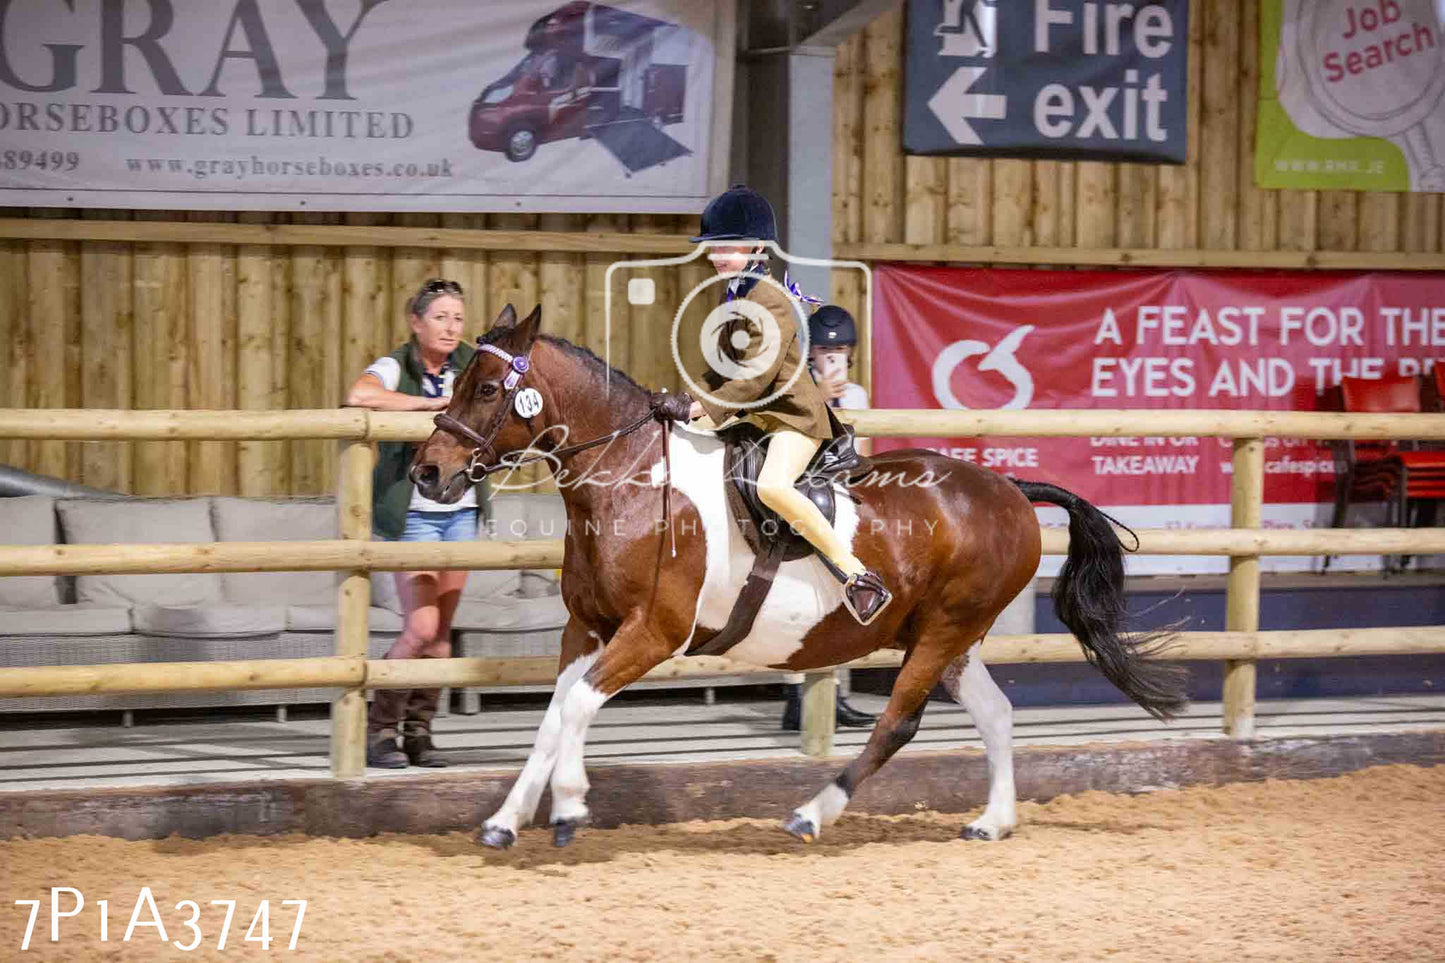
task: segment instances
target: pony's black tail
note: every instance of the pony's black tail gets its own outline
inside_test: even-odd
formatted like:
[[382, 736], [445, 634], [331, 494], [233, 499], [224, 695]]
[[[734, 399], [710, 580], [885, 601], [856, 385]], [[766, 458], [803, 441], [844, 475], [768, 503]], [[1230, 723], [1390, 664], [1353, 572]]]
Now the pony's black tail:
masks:
[[1123, 546], [1112, 526], [1117, 522], [1078, 495], [1053, 485], [1014, 480], [1029, 501], [1054, 503], [1068, 511], [1070, 540], [1068, 556], [1051, 593], [1057, 615], [1081, 643], [1087, 658], [1110, 682], [1155, 717], [1166, 720], [1177, 716], [1187, 705], [1184, 667], [1154, 660], [1168, 645], [1174, 633], [1168, 629], [1132, 635], [1123, 630], [1128, 618], [1124, 588]]

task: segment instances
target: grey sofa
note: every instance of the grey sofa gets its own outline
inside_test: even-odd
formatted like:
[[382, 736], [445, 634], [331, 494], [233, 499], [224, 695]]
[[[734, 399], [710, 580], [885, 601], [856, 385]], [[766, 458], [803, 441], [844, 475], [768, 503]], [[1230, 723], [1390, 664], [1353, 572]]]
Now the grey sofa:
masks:
[[[337, 573], [329, 572], [0, 577], [0, 667], [289, 658], [331, 655], [334, 651]], [[187, 499], [56, 499], [46, 496], [0, 497], [0, 544], [113, 543], [319, 540], [339, 537], [335, 507], [330, 499], [270, 500], [215, 497]], [[473, 655], [520, 650], [556, 653], [566, 616], [552, 572], [473, 572], [465, 591], [457, 628]], [[273, 705], [327, 701], [339, 693], [328, 688], [231, 692], [150, 693], [0, 700], [0, 712]], [[391, 573], [374, 573], [369, 656], [380, 658], [402, 630], [402, 609]], [[509, 496], [497, 499], [498, 522], [507, 531], [534, 496]]]
[[[334, 653], [336, 572], [284, 572], [0, 577], [0, 667], [243, 660], [324, 656]], [[330, 498], [277, 500], [210, 497], [187, 499], [102, 498], [0, 497], [0, 544], [57, 544], [319, 540], [338, 538], [335, 505]], [[473, 657], [556, 657], [567, 616], [554, 570], [472, 571], [453, 621], [454, 655]], [[335, 689], [286, 689], [0, 699], [0, 712], [277, 705], [326, 702], [340, 694]], [[508, 493], [493, 497], [481, 537], [505, 539], [554, 539], [565, 534], [565, 509], [558, 495]], [[402, 630], [402, 608], [392, 572], [373, 573], [369, 657], [381, 658]], [[782, 673], [645, 681], [638, 687], [704, 687], [777, 681]], [[549, 691], [550, 686], [464, 689], [460, 694], [462, 712], [477, 712], [484, 692]]]

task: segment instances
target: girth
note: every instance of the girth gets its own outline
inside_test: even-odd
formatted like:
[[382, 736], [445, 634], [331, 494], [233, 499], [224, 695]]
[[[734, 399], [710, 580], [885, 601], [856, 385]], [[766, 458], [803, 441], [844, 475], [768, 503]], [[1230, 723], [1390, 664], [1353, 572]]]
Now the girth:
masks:
[[[732, 515], [756, 559], [724, 627], [708, 638], [695, 638], [687, 653], [691, 655], [722, 655], [748, 636], [782, 561], [799, 560], [814, 552], [813, 546], [757, 498], [757, 479], [767, 451], [767, 435], [751, 423], [743, 422], [720, 431], [725, 443], [725, 467], [724, 488]], [[817, 506], [831, 526], [836, 519], [836, 495], [833, 483], [839, 478], [865, 474], [872, 469], [869, 460], [856, 454], [854, 430], [836, 419], [830, 408], [829, 415], [836, 437], [821, 446], [794, 486]]]

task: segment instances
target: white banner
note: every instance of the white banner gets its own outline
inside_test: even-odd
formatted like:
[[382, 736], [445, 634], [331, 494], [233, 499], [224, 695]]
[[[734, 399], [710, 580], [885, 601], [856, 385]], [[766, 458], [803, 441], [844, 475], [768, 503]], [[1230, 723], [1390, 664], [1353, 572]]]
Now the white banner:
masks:
[[290, 210], [696, 212], [725, 185], [731, 103], [734, 4], [659, 0], [618, 0], [604, 4], [534, 0], [482, 3], [448, 0], [0, 0], [0, 204], [75, 207]]

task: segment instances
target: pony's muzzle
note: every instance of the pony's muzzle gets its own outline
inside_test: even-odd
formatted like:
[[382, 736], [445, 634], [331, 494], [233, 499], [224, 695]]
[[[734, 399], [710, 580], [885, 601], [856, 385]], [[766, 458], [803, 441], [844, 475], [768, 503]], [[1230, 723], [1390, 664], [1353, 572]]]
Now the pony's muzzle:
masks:
[[435, 464], [425, 463], [413, 465], [408, 474], [410, 479], [422, 496], [435, 501], [440, 492], [440, 468]]

